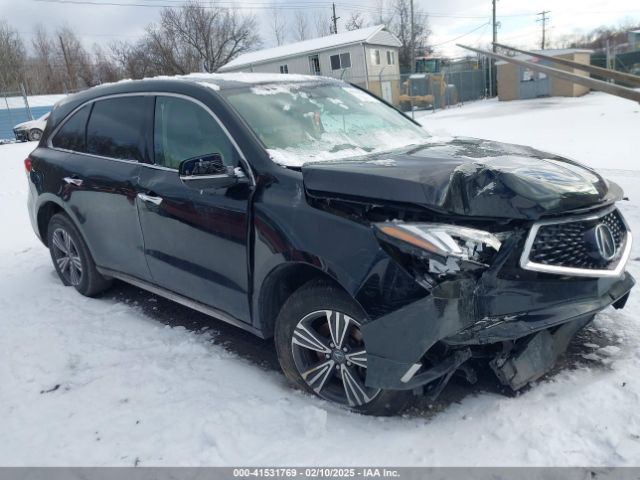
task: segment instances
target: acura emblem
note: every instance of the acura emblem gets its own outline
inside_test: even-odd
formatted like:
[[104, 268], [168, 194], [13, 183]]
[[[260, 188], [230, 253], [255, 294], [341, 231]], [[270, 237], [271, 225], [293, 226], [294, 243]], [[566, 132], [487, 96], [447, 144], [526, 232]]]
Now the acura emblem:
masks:
[[616, 254], [616, 244], [615, 239], [611, 230], [606, 224], [600, 223], [595, 228], [595, 240], [597, 249], [599, 254], [603, 260], [608, 261], [612, 260]]

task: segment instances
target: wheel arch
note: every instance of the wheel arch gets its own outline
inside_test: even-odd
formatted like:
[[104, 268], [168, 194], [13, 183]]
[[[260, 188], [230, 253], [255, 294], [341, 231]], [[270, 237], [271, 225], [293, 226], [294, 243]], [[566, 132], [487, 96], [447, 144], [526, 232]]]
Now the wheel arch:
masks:
[[63, 213], [68, 214], [60, 204], [51, 200], [47, 200], [40, 205], [37, 211], [36, 223], [37, 221], [38, 234], [42, 242], [47, 246], [47, 231], [50, 220], [56, 213]]
[[264, 338], [270, 338], [274, 336], [275, 322], [277, 317], [286, 300], [298, 289], [312, 281], [321, 281], [336, 287], [343, 291], [357, 303], [357, 301], [333, 276], [317, 267], [306, 263], [293, 262], [280, 265], [272, 270], [266, 277], [261, 286], [257, 304], [258, 322]]

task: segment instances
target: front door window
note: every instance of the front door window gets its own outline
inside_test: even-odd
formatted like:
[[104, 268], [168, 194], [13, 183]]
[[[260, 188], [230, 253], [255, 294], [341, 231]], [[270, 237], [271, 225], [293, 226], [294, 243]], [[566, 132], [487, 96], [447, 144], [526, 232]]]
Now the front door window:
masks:
[[218, 154], [225, 165], [238, 166], [235, 150], [226, 134], [209, 113], [200, 106], [191, 101], [176, 97], [160, 96], [156, 100], [155, 112], [154, 143], [154, 159], [156, 164], [177, 170], [182, 161], [199, 156]]

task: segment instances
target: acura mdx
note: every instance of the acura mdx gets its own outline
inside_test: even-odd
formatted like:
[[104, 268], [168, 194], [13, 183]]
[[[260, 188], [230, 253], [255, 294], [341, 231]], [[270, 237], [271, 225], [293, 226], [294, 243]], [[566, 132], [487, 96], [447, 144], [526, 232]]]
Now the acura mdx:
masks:
[[190, 76], [129, 81], [97, 87], [65, 98], [54, 107], [37, 148], [25, 160], [30, 189], [28, 201], [32, 226], [49, 251], [60, 280], [86, 296], [98, 295], [117, 278], [274, 341], [282, 371], [295, 386], [358, 412], [382, 415], [400, 411], [415, 393], [437, 397], [455, 372], [474, 382], [478, 365], [490, 367], [501, 382], [516, 391], [550, 371], [575, 334], [606, 307], [623, 308], [635, 281], [625, 270], [633, 235], [615, 203], [623, 199], [621, 188], [580, 163], [527, 147], [469, 138], [435, 138], [407, 116], [361, 88], [334, 79], [291, 75], [230, 74]]

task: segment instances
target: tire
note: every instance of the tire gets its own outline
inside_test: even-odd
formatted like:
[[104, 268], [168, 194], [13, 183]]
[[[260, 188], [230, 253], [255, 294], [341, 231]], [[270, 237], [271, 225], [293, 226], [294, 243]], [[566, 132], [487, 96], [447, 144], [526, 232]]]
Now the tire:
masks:
[[42, 137], [42, 130], [36, 128], [29, 130], [28, 136], [30, 141], [39, 141]]
[[299, 288], [287, 299], [277, 318], [275, 328], [275, 343], [279, 361], [284, 374], [293, 385], [327, 400], [362, 414], [386, 416], [400, 413], [411, 400], [411, 392], [374, 389], [363, 385], [366, 372], [366, 352], [359, 327], [366, 322], [366, 316], [359, 306], [343, 291], [324, 282], [312, 281]]
[[47, 231], [47, 243], [56, 272], [65, 286], [72, 286], [80, 293], [85, 296], [92, 297], [109, 288], [112, 282], [100, 274], [97, 269], [87, 246], [79, 232], [67, 215], [58, 213], [51, 218]]

